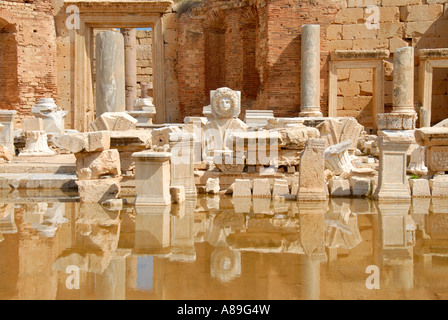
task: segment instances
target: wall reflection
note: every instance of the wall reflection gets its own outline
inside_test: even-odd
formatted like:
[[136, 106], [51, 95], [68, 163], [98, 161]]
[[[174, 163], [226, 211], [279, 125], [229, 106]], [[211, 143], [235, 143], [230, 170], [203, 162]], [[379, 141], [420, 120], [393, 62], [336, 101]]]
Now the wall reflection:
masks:
[[[0, 205], [0, 299], [401, 299], [432, 298], [446, 292], [448, 245], [448, 204], [442, 199], [416, 199], [406, 202], [374, 202], [364, 199], [335, 199], [313, 202], [234, 198], [222, 196], [191, 197], [180, 205], [154, 206], [141, 206], [126, 205], [120, 210], [112, 211], [97, 204], [81, 204], [74, 202], [40, 202], [10, 203], [6, 201]], [[367, 277], [366, 268], [372, 265], [379, 266], [381, 286], [380, 290], [369, 290], [365, 284]], [[79, 288], [71, 287], [75, 280], [79, 280]]]

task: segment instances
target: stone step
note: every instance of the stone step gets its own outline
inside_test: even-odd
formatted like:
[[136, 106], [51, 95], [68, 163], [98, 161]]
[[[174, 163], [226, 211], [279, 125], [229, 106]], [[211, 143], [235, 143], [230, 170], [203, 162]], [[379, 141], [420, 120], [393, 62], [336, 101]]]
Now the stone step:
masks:
[[76, 190], [77, 188], [75, 182], [77, 179], [76, 173], [0, 173], [0, 189], [4, 189], [8, 190], [15, 189], [49, 189], [72, 190]]

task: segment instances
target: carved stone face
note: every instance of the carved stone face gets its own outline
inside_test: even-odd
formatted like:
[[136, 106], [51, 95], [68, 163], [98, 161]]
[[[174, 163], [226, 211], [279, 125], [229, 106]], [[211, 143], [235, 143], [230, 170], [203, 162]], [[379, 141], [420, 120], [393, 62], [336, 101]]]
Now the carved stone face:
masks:
[[215, 118], [235, 118], [239, 116], [240, 110], [240, 93], [224, 87], [211, 92], [212, 93], [211, 100], [211, 109], [212, 113]]
[[230, 99], [227, 97], [222, 97], [219, 101], [219, 105], [222, 110], [226, 111], [230, 110], [232, 104]]

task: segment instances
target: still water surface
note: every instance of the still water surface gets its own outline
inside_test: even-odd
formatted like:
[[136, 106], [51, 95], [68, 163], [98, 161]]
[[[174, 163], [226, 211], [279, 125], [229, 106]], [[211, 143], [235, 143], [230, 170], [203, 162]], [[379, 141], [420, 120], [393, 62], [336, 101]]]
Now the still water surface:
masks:
[[274, 202], [262, 199], [237, 201], [231, 198], [202, 196], [196, 199], [188, 199], [184, 204], [165, 207], [136, 207], [128, 205], [113, 211], [96, 204], [83, 204], [65, 199], [61, 202], [53, 199], [4, 199], [0, 207], [0, 299], [183, 299], [253, 300], [267, 299], [448, 299], [448, 200], [415, 199], [411, 202], [395, 203], [379, 203], [363, 199], [334, 199], [318, 204], [290, 202]]

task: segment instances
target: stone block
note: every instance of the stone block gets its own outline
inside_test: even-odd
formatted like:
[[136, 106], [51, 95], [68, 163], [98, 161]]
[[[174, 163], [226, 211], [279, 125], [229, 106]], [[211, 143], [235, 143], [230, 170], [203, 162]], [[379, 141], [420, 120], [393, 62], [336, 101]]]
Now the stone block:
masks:
[[429, 182], [432, 197], [448, 197], [448, 180], [444, 180], [435, 178], [436, 179], [430, 179]]
[[116, 176], [121, 174], [120, 156], [118, 150], [114, 149], [110, 149], [99, 152], [87, 153], [76, 153], [76, 172], [79, 180], [99, 179], [103, 176], [108, 175]]
[[183, 186], [171, 186], [170, 189], [171, 199], [174, 204], [180, 204], [184, 202], [185, 202], [185, 187]]
[[354, 196], [367, 196], [371, 194], [371, 180], [367, 178], [351, 177], [350, 180], [350, 184], [351, 194]]
[[66, 150], [72, 153], [77, 153], [85, 150], [85, 148], [87, 144], [87, 140], [85, 134], [81, 133], [76, 133], [72, 134], [65, 134], [57, 135], [53, 136], [52, 141], [54, 145], [61, 149]]
[[268, 179], [254, 179], [253, 182], [253, 197], [256, 198], [270, 198], [271, 196], [271, 186]]
[[235, 179], [233, 193], [233, 197], [249, 197], [249, 199], [252, 195], [252, 184], [251, 180], [247, 179]]
[[330, 196], [333, 197], [347, 197], [351, 195], [350, 181], [346, 179], [331, 179], [329, 182], [329, 188]]
[[443, 4], [430, 4], [428, 5], [420, 5], [404, 6], [400, 8], [400, 17], [401, 21], [409, 22], [410, 21], [434, 21], [438, 19], [442, 16], [443, 12]]
[[5, 146], [0, 145], [0, 159], [3, 159], [7, 161], [12, 161], [14, 156], [14, 154], [10, 149]]
[[284, 179], [275, 179], [274, 182], [272, 194], [272, 197], [275, 197], [277, 195], [281, 196], [285, 195], [289, 195], [290, 193], [288, 180]]
[[425, 160], [428, 167], [432, 172], [444, 171], [448, 171], [448, 146], [429, 146], [427, 148]]
[[132, 130], [136, 129], [136, 126], [138, 121], [127, 113], [125, 112], [105, 112], [89, 124], [89, 131], [121, 131]]
[[88, 180], [76, 181], [80, 198], [80, 202], [94, 203], [98, 202], [99, 203], [103, 202], [109, 199], [117, 198], [121, 190], [120, 182], [123, 177], [115, 177], [117, 178]]
[[431, 193], [429, 185], [429, 181], [425, 179], [410, 179], [409, 181], [411, 189], [412, 196], [415, 197], [430, 197]]
[[110, 142], [111, 140], [109, 131], [99, 131], [95, 132], [91, 132], [87, 133], [86, 134], [87, 143], [85, 148], [87, 152], [96, 152], [110, 149]]
[[217, 194], [220, 190], [220, 183], [219, 178], [214, 179], [209, 177], [206, 183], [206, 193], [211, 194]]
[[43, 131], [43, 120], [40, 118], [36, 118], [32, 119], [26, 119], [22, 121], [22, 132], [33, 131]]

